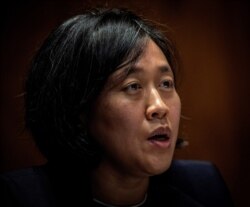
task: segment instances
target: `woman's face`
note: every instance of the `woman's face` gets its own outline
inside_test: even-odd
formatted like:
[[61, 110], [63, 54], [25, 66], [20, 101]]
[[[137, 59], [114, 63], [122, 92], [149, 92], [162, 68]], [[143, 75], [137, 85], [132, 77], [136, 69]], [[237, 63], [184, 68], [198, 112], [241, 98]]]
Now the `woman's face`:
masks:
[[104, 151], [104, 155], [101, 166], [112, 171], [128, 175], [139, 176], [149, 176], [161, 173], [168, 169], [172, 159], [177, 137], [181, 107], [180, 99], [175, 89], [173, 73], [167, 60], [160, 48], [150, 39], [143, 53], [124, 79], [117, 84], [117, 77], [125, 72], [126, 68], [115, 71], [109, 78], [103, 90], [97, 100], [91, 115], [90, 130], [91, 133], [102, 147]]

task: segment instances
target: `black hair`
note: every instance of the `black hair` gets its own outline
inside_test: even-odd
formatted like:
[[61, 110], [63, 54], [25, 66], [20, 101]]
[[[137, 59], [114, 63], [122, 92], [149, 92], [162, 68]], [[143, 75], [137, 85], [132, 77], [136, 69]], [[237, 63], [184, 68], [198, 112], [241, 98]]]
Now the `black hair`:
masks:
[[174, 73], [177, 67], [174, 48], [171, 41], [164, 36], [157, 27], [147, 20], [126, 9], [93, 9], [83, 14], [72, 17], [53, 30], [38, 51], [33, 60], [28, 75], [26, 83], [25, 108], [26, 112], [26, 125], [31, 131], [38, 146], [41, 151], [48, 159], [57, 160], [77, 160], [75, 159], [83, 160], [88, 164], [98, 163], [102, 151], [93, 138], [88, 134], [88, 119], [91, 106], [100, 92], [110, 74], [119, 69], [122, 65], [131, 63], [138, 59], [144, 48], [148, 39], [151, 39], [158, 45], [165, 55]]

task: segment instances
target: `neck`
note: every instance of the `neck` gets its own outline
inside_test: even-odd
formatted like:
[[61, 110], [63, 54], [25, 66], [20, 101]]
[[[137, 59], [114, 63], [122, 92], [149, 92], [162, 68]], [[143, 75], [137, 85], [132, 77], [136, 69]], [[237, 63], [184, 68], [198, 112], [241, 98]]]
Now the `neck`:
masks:
[[92, 189], [93, 197], [99, 200], [112, 205], [127, 205], [125, 206], [133, 205], [142, 201], [143, 201], [147, 192], [149, 177], [140, 177], [129, 175], [124, 173], [118, 172], [110, 168], [101, 165], [92, 172]]

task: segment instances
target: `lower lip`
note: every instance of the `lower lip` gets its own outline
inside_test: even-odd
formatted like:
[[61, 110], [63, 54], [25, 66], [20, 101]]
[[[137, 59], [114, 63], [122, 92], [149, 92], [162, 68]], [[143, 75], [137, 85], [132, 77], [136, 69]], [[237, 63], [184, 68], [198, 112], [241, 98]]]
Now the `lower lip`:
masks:
[[163, 148], [168, 148], [171, 146], [171, 142], [170, 139], [165, 140], [161, 141], [157, 140], [149, 140], [150, 144], [151, 144], [156, 147]]

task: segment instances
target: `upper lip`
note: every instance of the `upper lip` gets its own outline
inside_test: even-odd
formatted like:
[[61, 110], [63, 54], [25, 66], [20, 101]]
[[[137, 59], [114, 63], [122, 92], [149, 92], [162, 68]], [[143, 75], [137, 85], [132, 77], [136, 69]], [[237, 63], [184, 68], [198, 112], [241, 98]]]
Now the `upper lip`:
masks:
[[149, 139], [155, 136], [160, 135], [165, 136], [169, 138], [170, 138], [170, 133], [171, 131], [169, 127], [158, 127], [158, 128], [152, 131], [149, 136]]

